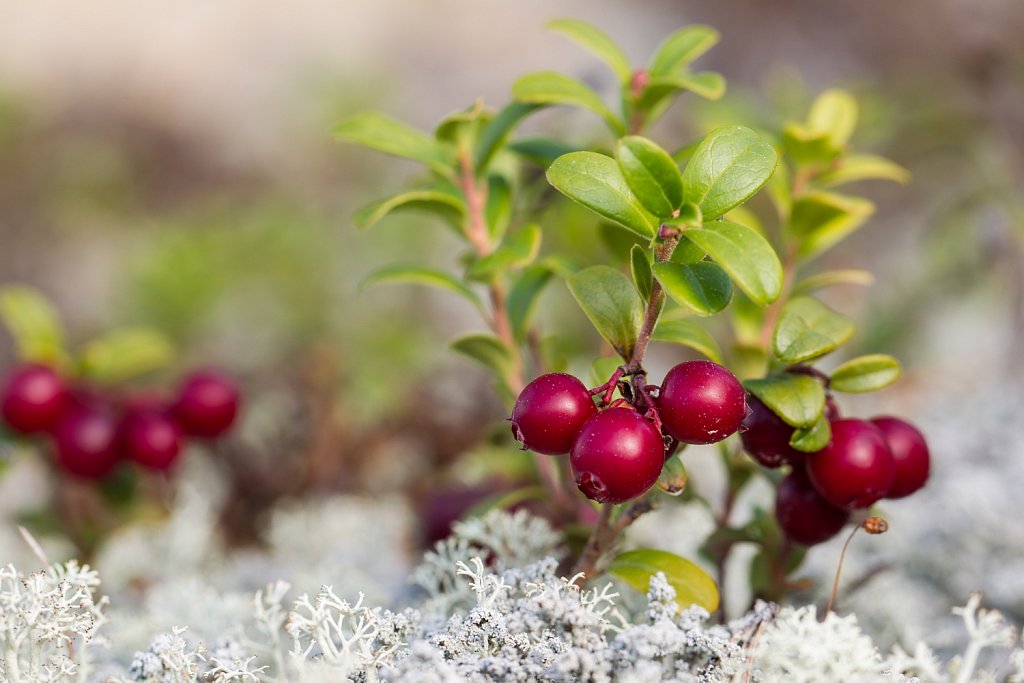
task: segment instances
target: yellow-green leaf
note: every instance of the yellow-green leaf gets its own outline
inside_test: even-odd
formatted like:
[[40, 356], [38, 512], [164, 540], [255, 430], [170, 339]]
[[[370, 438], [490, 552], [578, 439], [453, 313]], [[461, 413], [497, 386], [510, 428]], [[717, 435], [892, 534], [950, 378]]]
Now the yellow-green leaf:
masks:
[[623, 553], [617, 556], [608, 567], [608, 572], [639, 592], [644, 593], [648, 591], [651, 578], [659, 572], [663, 574], [676, 593], [676, 603], [681, 610], [694, 605], [702, 607], [710, 612], [717, 610], [719, 602], [719, 592], [714, 580], [702, 569], [693, 562], [670, 552], [651, 549], [642, 549]]

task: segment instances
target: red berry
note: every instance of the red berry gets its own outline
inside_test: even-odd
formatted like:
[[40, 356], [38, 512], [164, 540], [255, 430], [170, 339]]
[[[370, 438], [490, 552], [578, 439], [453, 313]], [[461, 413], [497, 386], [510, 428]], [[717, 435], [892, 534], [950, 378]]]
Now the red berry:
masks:
[[751, 393], [747, 398], [749, 413], [743, 421], [740, 436], [745, 451], [764, 467], [776, 468], [788, 462], [794, 463], [800, 462], [806, 454], [793, 448], [788, 444], [795, 429], [786, 423]]
[[209, 438], [220, 436], [232, 426], [237, 415], [240, 401], [239, 391], [229, 379], [215, 372], [205, 371], [192, 374], [184, 382], [172, 410], [172, 415], [184, 433], [194, 436]]
[[0, 410], [6, 423], [14, 430], [24, 433], [42, 432], [52, 430], [57, 424], [66, 406], [68, 394], [64, 381], [50, 368], [42, 365], [25, 365], [16, 369], [8, 379], [3, 395]]
[[117, 463], [118, 457], [116, 447], [117, 425], [109, 411], [94, 407], [80, 406], [66, 412], [54, 432], [57, 460], [66, 471], [81, 477], [95, 479], [102, 478], [111, 472]]
[[562, 373], [549, 373], [536, 378], [524, 388], [517, 399], [511, 416], [512, 430], [516, 440], [535, 452], [551, 455], [564, 454], [569, 452], [583, 425], [598, 412], [593, 400], [586, 386], [574, 376]]
[[870, 421], [881, 430], [893, 456], [895, 467], [895, 474], [893, 483], [885, 497], [892, 499], [905, 497], [923, 487], [928, 478], [930, 469], [930, 457], [927, 444], [921, 432], [908, 422], [894, 417], [883, 416], [874, 418]]
[[776, 517], [783, 532], [792, 541], [809, 546], [823, 542], [835, 536], [849, 520], [850, 512], [834, 506], [827, 501], [815, 490], [802, 467], [795, 467], [791, 473], [781, 480], [778, 486], [775, 509]]
[[122, 419], [120, 427], [120, 444], [126, 456], [145, 467], [156, 470], [167, 470], [174, 464], [180, 452], [182, 444], [182, 435], [179, 426], [168, 416], [160, 412], [149, 410], [135, 410], [127, 413]]
[[744, 389], [738, 379], [727, 369], [711, 361], [701, 360], [681, 363], [672, 368], [666, 376], [656, 401], [664, 430], [683, 443], [696, 444], [707, 444], [721, 441], [738, 430], [747, 412]]
[[600, 502], [620, 503], [638, 496], [655, 484], [663, 468], [665, 447], [662, 434], [645, 418], [631, 408], [612, 408], [599, 413], [586, 422], [572, 447], [570, 462], [577, 486], [587, 497]]
[[894, 460], [881, 430], [869, 422], [856, 419], [840, 419], [831, 423], [832, 435], [829, 445], [817, 453], [809, 454], [805, 459], [808, 474], [813, 485], [824, 498], [834, 505], [846, 509], [868, 507], [887, 494], [893, 482], [895, 471]]

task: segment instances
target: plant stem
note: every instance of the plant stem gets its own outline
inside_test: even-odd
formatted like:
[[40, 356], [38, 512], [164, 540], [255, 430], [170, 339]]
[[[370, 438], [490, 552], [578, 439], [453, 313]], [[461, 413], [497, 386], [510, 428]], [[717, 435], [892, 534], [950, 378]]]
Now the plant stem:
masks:
[[832, 611], [836, 600], [843, 564], [847, 550], [854, 537], [860, 529], [862, 525], [857, 525], [849, 535], [843, 547], [837, 567], [830, 598], [826, 610], [825, 615]]

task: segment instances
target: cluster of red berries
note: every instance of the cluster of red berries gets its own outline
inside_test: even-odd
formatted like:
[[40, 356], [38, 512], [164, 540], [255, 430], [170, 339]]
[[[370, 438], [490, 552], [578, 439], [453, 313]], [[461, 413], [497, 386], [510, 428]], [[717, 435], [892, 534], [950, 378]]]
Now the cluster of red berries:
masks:
[[[608, 401], [621, 373], [604, 386], [589, 390], [576, 377], [561, 373], [545, 374], [530, 382], [518, 396], [511, 418], [513, 435], [526, 448], [548, 455], [568, 454], [576, 484], [586, 496], [599, 502], [620, 503], [643, 494], [655, 484], [675, 443], [708, 444], [723, 440], [738, 430], [747, 412], [744, 389], [737, 378], [725, 368], [710, 361], [691, 361], [678, 364], [667, 374], [661, 387], [646, 385], [632, 400]], [[606, 398], [595, 403], [595, 395], [603, 393]]]
[[898, 418], [885, 416], [866, 420], [842, 418], [830, 397], [826, 405], [826, 416], [830, 423], [832, 436], [829, 444], [819, 452], [807, 453], [791, 448], [790, 439], [794, 430], [757, 398], [750, 395], [748, 399], [751, 410], [744, 422], [741, 437], [745, 450], [764, 467], [775, 468], [788, 464], [793, 470], [779, 483], [776, 501], [776, 516], [783, 531], [789, 539], [804, 545], [821, 543], [837, 534], [848, 521], [852, 510], [866, 508], [884, 498], [892, 499], [906, 497], [922, 487], [929, 476], [930, 458], [926, 442], [920, 431], [911, 424]]
[[226, 432], [234, 423], [239, 407], [239, 392], [232, 382], [219, 374], [208, 371], [197, 372], [185, 378], [173, 400], [167, 403], [150, 396], [119, 399], [107, 396], [95, 388], [69, 384], [54, 369], [44, 365], [32, 364], [17, 367], [8, 378], [0, 400], [0, 413], [8, 427], [21, 434], [47, 434], [52, 437], [57, 463], [68, 472], [84, 478], [98, 479], [110, 474], [121, 460], [130, 460], [146, 468], [160, 471], [169, 469], [176, 461], [187, 437], [214, 438]]

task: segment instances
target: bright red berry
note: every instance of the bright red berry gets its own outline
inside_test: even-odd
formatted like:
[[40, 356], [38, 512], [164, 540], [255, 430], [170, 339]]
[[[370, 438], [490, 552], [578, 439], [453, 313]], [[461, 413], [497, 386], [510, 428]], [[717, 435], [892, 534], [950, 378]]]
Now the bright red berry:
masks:
[[806, 454], [788, 445], [795, 429], [786, 423], [757, 398], [751, 394], [747, 398], [749, 413], [743, 421], [740, 433], [740, 437], [745, 451], [764, 467], [776, 468], [788, 462], [800, 462]]
[[775, 509], [776, 517], [783, 532], [792, 541], [809, 546], [823, 542], [835, 536], [849, 520], [850, 512], [834, 506], [824, 499], [813, 487], [802, 467], [795, 467], [791, 473], [781, 480], [778, 486]]
[[52, 430], [57, 424], [67, 404], [68, 392], [64, 382], [53, 369], [42, 365], [25, 365], [16, 369], [8, 379], [4, 389], [0, 409], [6, 423], [17, 432], [32, 433]]
[[205, 371], [195, 373], [187, 377], [181, 388], [177, 399], [171, 410], [173, 417], [185, 434], [200, 437], [211, 438], [219, 436], [228, 430], [234, 422], [238, 412], [240, 400], [239, 392], [235, 384], [225, 377], [215, 372]]
[[895, 467], [895, 474], [893, 483], [885, 497], [892, 499], [905, 497], [923, 487], [928, 478], [930, 470], [930, 458], [928, 446], [921, 432], [910, 423], [894, 417], [884, 416], [874, 418], [870, 421], [881, 430], [893, 456]]
[[517, 399], [511, 417], [512, 431], [517, 441], [535, 452], [551, 455], [564, 454], [569, 452], [583, 425], [598, 412], [593, 400], [586, 386], [574, 376], [563, 373], [552, 373], [538, 376], [524, 388]]
[[721, 441], [738, 430], [747, 412], [744, 389], [739, 381], [728, 369], [710, 361], [701, 360], [681, 363], [670, 370], [661, 386], [657, 401], [657, 405], [664, 430], [683, 443], [696, 444], [707, 444]]
[[162, 412], [147, 410], [130, 411], [122, 418], [119, 435], [121, 447], [127, 457], [145, 467], [156, 470], [167, 470], [174, 464], [181, 450], [182, 442], [181, 430], [175, 421]]
[[856, 419], [840, 419], [831, 423], [832, 435], [829, 445], [817, 453], [809, 454], [805, 460], [809, 478], [819, 493], [833, 505], [846, 509], [867, 507], [886, 495], [893, 483], [895, 472], [894, 460], [881, 430], [870, 422]]
[[620, 503], [638, 496], [655, 484], [663, 468], [665, 447], [663, 437], [651, 422], [631, 408], [611, 408], [597, 414], [586, 422], [572, 446], [570, 462], [577, 486], [587, 497], [600, 502]]
[[57, 460], [65, 470], [80, 477], [95, 479], [104, 477], [113, 470], [118, 461], [116, 445], [117, 425], [112, 415], [104, 409], [79, 405], [64, 415], [54, 431]]

